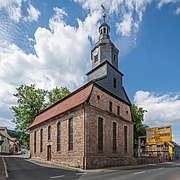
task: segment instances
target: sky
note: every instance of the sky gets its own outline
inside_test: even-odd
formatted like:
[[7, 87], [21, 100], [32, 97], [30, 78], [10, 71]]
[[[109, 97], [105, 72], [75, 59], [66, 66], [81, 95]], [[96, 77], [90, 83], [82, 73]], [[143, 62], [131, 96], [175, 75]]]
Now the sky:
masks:
[[43, 0], [39, 1], [35, 0], [0, 0], [0, 125], [7, 126], [10, 130], [16, 126], [10, 121], [14, 118], [10, 109], [11, 106], [16, 105], [16, 100], [12, 94], [16, 92], [16, 88], [23, 84], [35, 84], [38, 88], [52, 89], [56, 86], [61, 87], [68, 87], [72, 92], [87, 82], [87, 78], [85, 74], [91, 69], [90, 51], [98, 40], [98, 28], [102, 21], [102, 12], [101, 3], [105, 7], [107, 16], [106, 21], [111, 28], [110, 33], [111, 39], [119, 50], [119, 70], [124, 74], [123, 83], [130, 100], [147, 111], [143, 122], [151, 127], [167, 125], [172, 125], [173, 129], [173, 140], [180, 144], [180, 77], [179, 73], [180, 61], [180, 0], [113, 0], [109, 1], [105, 0]]

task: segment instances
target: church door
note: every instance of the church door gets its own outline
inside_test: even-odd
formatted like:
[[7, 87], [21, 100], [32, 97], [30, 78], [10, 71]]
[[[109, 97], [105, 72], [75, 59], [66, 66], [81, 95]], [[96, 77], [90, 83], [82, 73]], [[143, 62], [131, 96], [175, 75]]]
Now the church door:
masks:
[[47, 147], [47, 161], [51, 161], [51, 145], [50, 145], [48, 146]]

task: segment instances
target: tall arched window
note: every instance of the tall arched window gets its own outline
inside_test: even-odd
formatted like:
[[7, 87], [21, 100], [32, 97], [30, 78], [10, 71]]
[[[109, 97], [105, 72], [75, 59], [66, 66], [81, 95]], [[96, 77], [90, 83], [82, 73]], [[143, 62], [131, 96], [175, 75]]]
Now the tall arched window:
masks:
[[34, 133], [34, 153], [36, 153], [36, 130]]
[[128, 150], [127, 145], [127, 126], [124, 126], [124, 150], [126, 154]]
[[48, 140], [52, 139], [51, 138], [51, 126], [48, 126]]
[[117, 132], [117, 123], [115, 122], [113, 122], [113, 152], [116, 152], [117, 150], [117, 134], [116, 136]]
[[57, 124], [57, 151], [60, 151], [61, 149], [61, 125], [59, 121]]
[[41, 129], [40, 132], [40, 152], [43, 152], [43, 129]]
[[103, 151], [103, 120], [100, 116], [98, 119], [98, 151]]
[[69, 121], [69, 151], [72, 150], [73, 150], [73, 118], [70, 118]]

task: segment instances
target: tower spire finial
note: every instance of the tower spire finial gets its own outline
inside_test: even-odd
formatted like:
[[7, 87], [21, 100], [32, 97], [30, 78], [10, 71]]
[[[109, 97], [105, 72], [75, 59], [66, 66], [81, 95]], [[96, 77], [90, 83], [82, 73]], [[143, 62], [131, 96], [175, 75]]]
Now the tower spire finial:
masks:
[[106, 14], [105, 11], [106, 11], [105, 6], [104, 8], [103, 4], [101, 4], [102, 10], [103, 8], [103, 12], [102, 16], [104, 20], [105, 23]]

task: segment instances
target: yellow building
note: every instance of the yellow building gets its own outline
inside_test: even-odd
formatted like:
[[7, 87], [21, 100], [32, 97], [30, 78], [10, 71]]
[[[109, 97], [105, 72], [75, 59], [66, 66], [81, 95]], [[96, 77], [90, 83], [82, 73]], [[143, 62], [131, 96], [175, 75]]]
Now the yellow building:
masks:
[[171, 126], [159, 126], [161, 127], [148, 128], [146, 131], [146, 143], [145, 150], [144, 154], [147, 156], [159, 157], [162, 161], [172, 160], [173, 158], [173, 144], [171, 143], [172, 141], [172, 130]]

